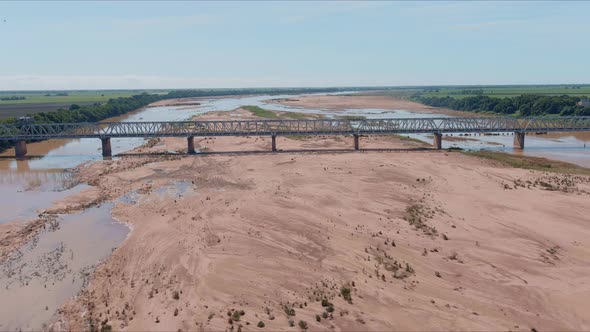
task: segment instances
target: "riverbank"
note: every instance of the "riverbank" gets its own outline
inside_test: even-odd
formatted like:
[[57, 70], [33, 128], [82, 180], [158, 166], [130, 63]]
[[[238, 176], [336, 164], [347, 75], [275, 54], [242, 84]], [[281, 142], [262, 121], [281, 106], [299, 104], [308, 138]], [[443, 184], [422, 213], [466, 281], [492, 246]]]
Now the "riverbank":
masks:
[[[590, 229], [584, 219], [590, 212], [588, 178], [512, 168], [449, 151], [314, 153], [247, 155], [178, 156], [166, 161], [157, 156], [132, 157], [80, 166], [78, 175], [112, 200], [125, 195], [134, 197], [132, 203], [118, 202], [112, 211], [116, 219], [132, 224], [133, 233], [96, 271], [86, 289], [62, 308], [56, 328], [77, 329], [107, 325], [118, 330], [193, 330], [254, 329], [261, 320], [265, 330], [292, 330], [289, 320], [313, 330], [472, 329], [586, 329], [590, 323], [583, 310], [589, 300], [590, 247], [587, 242]], [[270, 138], [219, 138], [196, 140], [199, 148], [209, 151], [270, 150]], [[278, 145], [285, 150], [351, 148], [351, 137], [279, 139]], [[180, 139], [163, 139], [138, 149], [136, 153], [184, 150], [186, 142]], [[417, 145], [388, 137], [370, 137], [361, 143], [370, 148], [409, 148]], [[221, 112], [207, 115], [208, 119], [232, 118]], [[551, 190], [542, 183], [562, 184], [558, 190]]]
[[309, 96], [301, 96], [289, 98], [280, 98], [267, 100], [266, 102], [295, 107], [314, 108], [336, 111], [342, 111], [350, 109], [368, 109], [402, 110], [414, 113], [421, 113], [438, 114], [454, 116], [467, 117], [482, 116], [471, 112], [463, 112], [442, 108], [432, 107], [404, 99], [388, 96], [343, 95], [313, 95]]

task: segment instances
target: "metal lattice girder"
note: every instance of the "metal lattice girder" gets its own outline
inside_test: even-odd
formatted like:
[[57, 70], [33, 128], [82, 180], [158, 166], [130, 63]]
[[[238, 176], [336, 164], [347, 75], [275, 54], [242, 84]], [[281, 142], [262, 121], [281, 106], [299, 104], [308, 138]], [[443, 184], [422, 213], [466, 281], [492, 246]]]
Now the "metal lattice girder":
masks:
[[370, 119], [281, 120], [211, 121], [147, 122], [79, 123], [43, 124], [0, 125], [0, 140], [20, 140], [62, 138], [151, 137], [227, 136], [312, 135], [353, 134], [466, 133], [497, 132], [545, 132], [590, 131], [590, 117], [479, 117], [449, 118], [426, 118]]

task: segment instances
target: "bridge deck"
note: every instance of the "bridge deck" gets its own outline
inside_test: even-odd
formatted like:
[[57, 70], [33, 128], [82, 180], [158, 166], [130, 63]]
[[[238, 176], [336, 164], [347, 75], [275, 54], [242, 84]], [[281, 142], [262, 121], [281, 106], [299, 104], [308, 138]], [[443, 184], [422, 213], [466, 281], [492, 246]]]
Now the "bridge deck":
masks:
[[547, 132], [590, 131], [590, 117], [477, 117], [461, 118], [406, 118], [372, 119], [281, 120], [211, 121], [151, 122], [74, 123], [46, 124], [0, 125], [0, 140], [18, 140], [66, 138], [167, 137], [219, 136], [277, 136], [286, 135], [375, 134], [445, 133], [528, 132]]

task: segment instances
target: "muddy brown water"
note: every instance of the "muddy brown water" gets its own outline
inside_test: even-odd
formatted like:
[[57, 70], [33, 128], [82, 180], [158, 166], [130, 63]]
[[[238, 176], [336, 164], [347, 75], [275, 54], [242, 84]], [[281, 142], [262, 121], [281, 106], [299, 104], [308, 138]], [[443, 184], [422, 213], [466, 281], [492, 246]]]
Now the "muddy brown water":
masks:
[[122, 243], [129, 231], [128, 227], [115, 221], [111, 216], [112, 204], [103, 204], [102, 206], [90, 208], [79, 214], [60, 216], [54, 223], [49, 223], [39, 236], [17, 250], [0, 266], [0, 296], [2, 308], [0, 312], [0, 330], [40, 330], [49, 322], [56, 311], [67, 299], [77, 294], [87, 281], [96, 264], [110, 255], [113, 249]]

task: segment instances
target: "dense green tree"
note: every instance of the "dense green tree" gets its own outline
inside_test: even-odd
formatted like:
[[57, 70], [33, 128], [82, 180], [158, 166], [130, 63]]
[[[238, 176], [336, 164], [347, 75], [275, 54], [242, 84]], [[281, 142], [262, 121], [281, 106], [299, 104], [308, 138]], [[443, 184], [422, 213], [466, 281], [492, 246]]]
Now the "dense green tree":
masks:
[[535, 95], [527, 94], [510, 98], [498, 98], [480, 95], [462, 98], [444, 97], [429, 97], [419, 94], [412, 99], [430, 106], [450, 108], [456, 110], [472, 112], [483, 112], [507, 115], [534, 116], [553, 115], [584, 115], [588, 114], [587, 108], [582, 107], [577, 104], [583, 97], [578, 97], [565, 95], [559, 96], [553, 96]]

